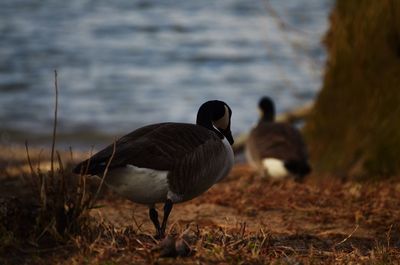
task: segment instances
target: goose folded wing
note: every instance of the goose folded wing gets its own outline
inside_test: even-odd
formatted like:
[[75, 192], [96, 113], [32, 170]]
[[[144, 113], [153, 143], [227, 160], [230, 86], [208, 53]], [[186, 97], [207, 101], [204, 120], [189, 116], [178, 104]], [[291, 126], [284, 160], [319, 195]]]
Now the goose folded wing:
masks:
[[202, 127], [191, 124], [169, 123], [162, 123], [143, 127], [119, 139], [115, 144], [115, 153], [112, 158], [114, 143], [97, 153], [87, 160], [79, 164], [74, 171], [76, 173], [98, 174], [103, 173], [112, 156], [109, 168], [110, 169], [132, 165], [143, 168], [148, 168], [156, 170], [171, 170], [179, 159], [193, 152], [200, 146], [210, 142], [215, 142], [219, 139], [214, 133]]

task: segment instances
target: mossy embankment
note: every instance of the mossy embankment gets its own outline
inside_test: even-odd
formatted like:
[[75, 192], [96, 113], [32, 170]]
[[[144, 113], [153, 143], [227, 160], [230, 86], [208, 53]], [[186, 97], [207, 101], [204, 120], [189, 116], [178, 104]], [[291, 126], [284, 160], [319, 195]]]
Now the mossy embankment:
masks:
[[328, 51], [328, 61], [322, 90], [317, 98], [314, 110], [305, 128], [305, 133], [310, 146], [314, 167], [317, 172], [334, 172], [338, 175], [368, 178], [399, 175], [400, 171], [400, 18], [400, 1], [394, 0], [377, 1], [373, 0], [357, 1], [337, 0], [331, 15], [331, 24], [325, 40]]

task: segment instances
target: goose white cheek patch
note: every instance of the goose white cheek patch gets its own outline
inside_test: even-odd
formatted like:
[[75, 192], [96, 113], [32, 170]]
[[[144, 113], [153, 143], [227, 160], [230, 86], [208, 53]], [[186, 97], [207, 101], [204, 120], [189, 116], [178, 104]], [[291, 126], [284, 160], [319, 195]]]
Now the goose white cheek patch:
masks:
[[218, 120], [214, 121], [213, 120], [213, 125], [218, 128], [225, 129], [223, 130], [227, 129], [227, 128], [229, 124], [229, 110], [227, 106], [223, 106], [225, 107], [225, 112], [223, 117]]

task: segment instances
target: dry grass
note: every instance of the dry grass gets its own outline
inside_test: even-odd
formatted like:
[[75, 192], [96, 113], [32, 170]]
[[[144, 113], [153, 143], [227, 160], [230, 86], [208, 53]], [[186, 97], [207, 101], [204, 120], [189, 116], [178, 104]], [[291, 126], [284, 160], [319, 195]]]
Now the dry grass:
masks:
[[[35, 263], [40, 264], [177, 264], [213, 264], [347, 264], [352, 262], [359, 264], [397, 264], [400, 257], [400, 236], [399, 217], [400, 183], [393, 181], [377, 183], [342, 183], [326, 179], [318, 182], [312, 181], [302, 184], [291, 182], [273, 183], [255, 177], [246, 165], [236, 165], [230, 176], [224, 181], [199, 198], [175, 207], [170, 220], [170, 236], [188, 244], [189, 250], [188, 257], [167, 258], [162, 256], [168, 254], [168, 246], [162, 245], [152, 237], [153, 229], [147, 215], [147, 209], [120, 198], [112, 193], [101, 194], [99, 203], [105, 207], [89, 211], [87, 207], [78, 215], [74, 215], [69, 224], [74, 224], [74, 229], [64, 226], [64, 230], [58, 230], [56, 215], [43, 218], [40, 211], [32, 211], [32, 204], [27, 195], [23, 199], [3, 200], [3, 207], [1, 223], [0, 252], [0, 263], [7, 264]], [[72, 188], [70, 194], [82, 195], [74, 188], [83, 186], [77, 182], [68, 182]], [[47, 201], [60, 201], [54, 193], [47, 191]], [[23, 189], [20, 182], [15, 182], [15, 196]], [[47, 206], [48, 214], [56, 214], [54, 206]], [[96, 192], [96, 187], [87, 190], [88, 198]]]

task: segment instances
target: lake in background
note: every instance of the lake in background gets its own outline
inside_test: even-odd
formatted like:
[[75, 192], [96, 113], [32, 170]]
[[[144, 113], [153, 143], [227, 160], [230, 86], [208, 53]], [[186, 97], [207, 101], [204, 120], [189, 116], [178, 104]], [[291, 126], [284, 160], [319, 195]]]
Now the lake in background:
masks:
[[120, 1], [78, 0], [60, 1], [40, 0], [1, 0], [0, 7], [0, 136], [3, 142], [35, 138], [48, 139], [52, 129], [54, 101], [54, 69], [58, 69], [60, 94], [58, 134], [64, 139], [61, 144], [84, 147], [89, 146], [104, 139], [124, 134], [146, 124], [165, 121], [194, 122], [198, 107], [206, 100], [219, 99], [226, 101], [233, 110], [232, 130], [235, 135], [248, 131], [258, 118], [256, 104], [261, 96], [269, 94], [276, 102], [278, 112], [289, 110], [313, 100], [321, 86], [326, 55], [321, 42], [328, 25], [328, 16], [333, 4], [333, 0], [217, 0], [190, 1], [186, 0], [126, 0]]

